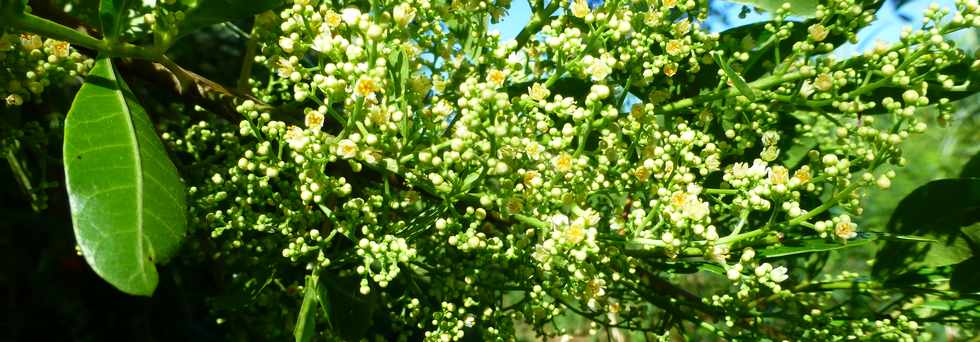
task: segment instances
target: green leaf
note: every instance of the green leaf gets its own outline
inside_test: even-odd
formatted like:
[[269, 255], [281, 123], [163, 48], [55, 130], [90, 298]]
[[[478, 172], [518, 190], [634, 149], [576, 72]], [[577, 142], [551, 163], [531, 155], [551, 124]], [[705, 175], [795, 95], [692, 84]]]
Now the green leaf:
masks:
[[281, 6], [287, 2], [283, 0], [252, 0], [248, 1], [230, 0], [197, 0], [195, 6], [187, 12], [184, 20], [179, 26], [179, 35], [181, 36], [204, 27], [224, 22], [246, 18]]
[[900, 235], [913, 235], [937, 241], [932, 243], [924, 242], [887, 241], [876, 254], [876, 261], [872, 271], [874, 275], [884, 279], [889, 279], [915, 269], [926, 267], [936, 267], [956, 264], [968, 259], [974, 255], [971, 239], [972, 230], [962, 228], [980, 221], [980, 179], [970, 178], [968, 179], [946, 179], [930, 182], [918, 188], [903, 199], [895, 210], [886, 228], [889, 233]]
[[184, 187], [175, 167], [170, 160], [147, 115], [123, 80], [119, 77], [109, 59], [103, 57], [97, 60], [85, 83], [79, 91], [67, 116], [64, 134], [64, 160], [67, 188], [76, 240], [86, 260], [98, 275], [122, 291], [134, 295], [152, 295], [159, 278], [154, 263], [162, 263], [174, 255], [186, 233], [186, 201]]
[[128, 24], [128, 12], [131, 8], [140, 4], [140, 0], [101, 0], [99, 6], [99, 15], [101, 22], [103, 35], [109, 39], [113, 39], [118, 38], [125, 29]]
[[717, 264], [708, 262], [704, 262], [702, 263], [698, 263], [699, 270], [708, 272], [713, 273], [717, 275], [725, 275], [726, 273], [725, 269]]
[[401, 62], [400, 75], [400, 79], [402, 83], [402, 87], [403, 91], [408, 87], [410, 79], [411, 74], [411, 70], [410, 59], [407, 52], [403, 49], [399, 55]]
[[318, 298], [317, 291], [317, 278], [314, 274], [307, 277], [306, 285], [304, 288], [304, 298], [294, 328], [294, 337], [296, 342], [303, 342], [312, 340], [314, 334], [316, 329], [315, 325], [316, 321], [316, 310], [314, 310]]
[[321, 273], [320, 280], [320, 286], [323, 290], [321, 302], [325, 301], [330, 302], [329, 309], [330, 324], [334, 328], [333, 332], [344, 340], [359, 340], [365, 336], [372, 324], [372, 319], [378, 303], [376, 292], [372, 292], [367, 295], [362, 295], [359, 291], [358, 279], [354, 277], [339, 277], [334, 274]]
[[731, 80], [738, 91], [747, 98], [752, 101], [756, 101], [756, 96], [752, 89], [744, 79], [736, 72], [732, 68], [719, 53], [711, 53], [717, 63], [721, 66], [729, 80]]
[[483, 173], [483, 168], [479, 169], [467, 175], [464, 179], [460, 186], [460, 193], [463, 194], [467, 193], [480, 178]]
[[829, 242], [824, 239], [816, 238], [801, 240], [784, 242], [782, 246], [768, 248], [758, 251], [758, 255], [764, 258], [774, 258], [802, 254], [822, 252], [846, 248], [856, 247], [865, 245], [874, 240], [869, 238], [849, 240], [845, 243], [835, 242]]
[[732, 0], [733, 2], [740, 3], [757, 7], [768, 12], [774, 13], [785, 3], [790, 3], [790, 13], [800, 16], [807, 17], [814, 17], [816, 14], [818, 1], [808, 0]]
[[317, 302], [322, 312], [320, 312], [323, 316], [328, 326], [328, 330], [333, 331], [334, 329], [331, 320], [331, 315], [330, 315], [332, 308], [330, 300], [330, 294], [326, 286], [324, 286], [318, 282], [317, 287]]
[[955, 290], [962, 292], [980, 292], [980, 273], [977, 272], [980, 270], [980, 256], [976, 256], [954, 266], [953, 269], [950, 281], [950, 287]]
[[965, 164], [959, 176], [961, 178], [980, 178], [980, 152], [978, 152]]
[[0, 0], [0, 17], [12, 16], [17, 15], [23, 14], [26, 8], [27, 0]]

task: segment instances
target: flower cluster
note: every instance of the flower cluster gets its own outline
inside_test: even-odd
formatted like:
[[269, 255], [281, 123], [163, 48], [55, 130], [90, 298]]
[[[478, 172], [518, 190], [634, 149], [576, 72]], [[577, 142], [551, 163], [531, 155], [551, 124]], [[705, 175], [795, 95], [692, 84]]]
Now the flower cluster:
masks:
[[30, 101], [39, 102], [45, 89], [52, 86], [60, 86], [76, 80], [79, 76], [83, 76], [92, 65], [92, 61], [78, 53], [67, 42], [44, 38], [33, 33], [19, 33], [0, 31], [0, 100], [5, 107], [19, 107]]
[[[594, 8], [583, 1], [534, 5], [536, 13], [528, 27], [536, 34], [502, 42], [481, 17], [497, 17], [507, 4], [481, 1], [431, 2], [427, 0], [342, 7], [315, 0], [296, 0], [283, 10], [258, 15], [252, 37], [260, 44], [255, 62], [268, 71], [268, 77], [249, 80], [255, 100], [239, 104], [240, 123], [199, 123], [164, 136], [172, 148], [199, 166], [190, 174], [193, 223], [220, 247], [211, 257], [228, 261], [244, 279], [260, 277], [255, 266], [281, 257], [276, 282], [300, 284], [306, 271], [354, 278], [357, 287], [345, 290], [366, 300], [379, 296], [387, 309], [381, 322], [404, 336], [449, 341], [473, 334], [486, 339], [513, 336], [515, 322], [524, 322], [540, 335], [560, 335], [569, 332], [553, 323], [568, 312], [587, 318], [594, 326], [645, 332], [666, 338], [672, 320], [700, 321], [699, 327], [725, 338], [764, 336], [771, 325], [799, 312], [803, 323], [780, 326], [787, 336], [909, 339], [920, 329], [907, 315], [840, 322], [832, 318], [838, 299], [818, 291], [836, 284], [860, 284], [857, 277], [823, 281], [775, 258], [772, 250], [787, 241], [815, 241], [842, 246], [863, 236], [857, 224], [863, 194], [872, 187], [888, 188], [894, 167], [903, 165], [901, 142], [927, 128], [917, 109], [936, 103], [946, 116], [951, 102], [968, 89], [979, 65], [942, 35], [980, 24], [977, 2], [959, 1], [950, 21], [948, 10], [931, 8], [919, 30], [905, 32], [899, 41], [842, 61], [828, 53], [873, 19], [873, 11], [852, 0], [834, 0], [817, 6], [816, 14], [802, 23], [788, 20], [793, 8], [785, 6], [754, 31], [710, 33], [701, 25], [710, 14], [704, 1], [610, 1]], [[692, 294], [682, 285], [696, 280], [680, 271], [694, 267], [716, 274], [717, 291]]]

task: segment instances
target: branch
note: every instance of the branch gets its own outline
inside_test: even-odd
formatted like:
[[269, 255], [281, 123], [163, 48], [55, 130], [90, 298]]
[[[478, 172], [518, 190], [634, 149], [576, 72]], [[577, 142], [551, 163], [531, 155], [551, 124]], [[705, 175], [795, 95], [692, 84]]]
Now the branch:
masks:
[[98, 31], [54, 6], [50, 1], [33, 1], [32, 6], [33, 14], [25, 14], [12, 21], [12, 26], [22, 30], [33, 32], [53, 38], [68, 41], [84, 48], [79, 51], [93, 58], [99, 53], [108, 53], [113, 56], [134, 58], [121, 58], [117, 66], [129, 74], [154, 83], [166, 85], [179, 97], [183, 97], [190, 102], [231, 119], [236, 119], [240, 117], [234, 109], [236, 100], [251, 100], [262, 106], [269, 107], [256, 98], [247, 94], [240, 89], [225, 87], [205, 77], [183, 68], [161, 53], [155, 53], [150, 49], [127, 44], [112, 47], [94, 37], [100, 36]]

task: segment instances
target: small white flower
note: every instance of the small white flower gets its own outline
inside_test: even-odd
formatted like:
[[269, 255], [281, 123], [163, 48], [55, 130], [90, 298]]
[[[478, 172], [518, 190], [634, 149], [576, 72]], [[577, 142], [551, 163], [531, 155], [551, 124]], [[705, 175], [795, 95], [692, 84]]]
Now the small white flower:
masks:
[[827, 73], [820, 73], [814, 81], [813, 86], [819, 91], [824, 92], [828, 91], [832, 89], [834, 85], [834, 81], [831, 75]]
[[857, 236], [857, 231], [856, 233], [857, 225], [851, 222], [851, 218], [847, 215], [843, 215], [839, 217], [839, 220], [836, 225], [834, 232], [837, 237], [846, 240], [851, 239]]
[[282, 48], [284, 52], [288, 53], [292, 53], [293, 52], [295, 47], [295, 43], [293, 39], [289, 37], [280, 37], [279, 42], [278, 42], [280, 47]]
[[393, 12], [393, 18], [396, 23], [401, 26], [405, 26], [413, 20], [416, 14], [416, 10], [407, 2], [404, 2], [394, 7]]
[[345, 159], [350, 159], [356, 157], [358, 151], [358, 147], [356, 143], [349, 139], [343, 139], [338, 143], [337, 148], [337, 154]]
[[565, 215], [559, 213], [552, 216], [550, 220], [551, 223], [554, 228], [559, 228], [567, 226], [569, 223], [569, 218]]
[[576, 0], [571, 6], [571, 11], [574, 16], [579, 18], [583, 18], [589, 14], [590, 10], [589, 6], [586, 0]]
[[502, 86], [506, 80], [507, 74], [502, 71], [497, 69], [493, 69], [488, 73], [487, 78], [488, 82], [496, 87]]
[[572, 170], [574, 160], [570, 154], [566, 153], [562, 153], [555, 157], [552, 161], [553, 165], [558, 172], [562, 173], [566, 173]]
[[295, 126], [291, 126], [285, 134], [285, 138], [291, 149], [298, 151], [303, 149], [306, 145], [309, 139], [301, 128]]
[[539, 101], [545, 100], [550, 94], [550, 90], [546, 87], [540, 83], [535, 82], [529, 89], [529, 94], [532, 99]]
[[813, 84], [808, 80], [804, 81], [801, 87], [799, 92], [802, 97], [807, 98], [815, 92], [816, 90]]
[[818, 24], [811, 25], [808, 29], [809, 34], [811, 39], [816, 42], [821, 42], [828, 36], [829, 30], [823, 25], [818, 23]]
[[770, 277], [773, 281], [778, 283], [784, 281], [790, 277], [787, 274], [788, 269], [783, 266], [781, 266], [774, 269], [772, 269], [770, 273]]
[[20, 95], [16, 94], [11, 94], [7, 96], [5, 100], [8, 106], [19, 106], [23, 104], [23, 99]]
[[321, 31], [314, 39], [312, 45], [312, 49], [319, 52], [324, 53], [328, 52], [331, 48], [333, 43], [333, 39], [332, 35], [327, 26], [323, 26], [324, 30]]
[[734, 281], [738, 279], [741, 275], [739, 271], [735, 268], [730, 268], [726, 271], [726, 275], [728, 279]]
[[564, 238], [566, 242], [573, 244], [578, 244], [586, 238], [587, 232], [584, 220], [580, 217], [573, 221], [564, 231]]
[[307, 113], [305, 117], [305, 123], [308, 128], [314, 131], [319, 131], [322, 127], [324, 123], [324, 115], [319, 112], [314, 110]]
[[509, 64], [523, 64], [526, 58], [522, 52], [513, 52], [508, 55], [507, 60]]
[[344, 23], [351, 25], [356, 25], [361, 15], [361, 11], [356, 8], [345, 8], [341, 13], [341, 17]]
[[53, 55], [59, 58], [65, 58], [69, 56], [70, 52], [70, 43], [62, 41], [52, 40], [51, 46]]
[[761, 277], [772, 270], [772, 265], [768, 263], [763, 263], [755, 268], [754, 272], [756, 276]]
[[41, 48], [43, 43], [40, 36], [30, 33], [21, 33], [20, 36], [20, 42], [21, 46], [25, 51], [29, 51]]
[[603, 84], [595, 84], [590, 88], [590, 92], [589, 96], [597, 100], [601, 100], [606, 98], [610, 95], [610, 91], [609, 87]]
[[606, 78], [612, 71], [611, 67], [601, 58], [593, 58], [591, 63], [587, 66], [585, 70], [591, 77], [593, 81], [600, 81]]

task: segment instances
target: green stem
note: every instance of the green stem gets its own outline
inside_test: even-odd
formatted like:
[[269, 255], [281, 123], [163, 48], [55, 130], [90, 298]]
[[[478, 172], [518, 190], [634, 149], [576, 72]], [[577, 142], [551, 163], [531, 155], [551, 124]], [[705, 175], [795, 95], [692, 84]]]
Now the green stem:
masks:
[[532, 217], [519, 214], [514, 214], [513, 218], [518, 221], [540, 229], [549, 228], [549, 223], [545, 222]]
[[731, 195], [738, 194], [740, 190], [734, 189], [724, 189], [710, 188], [706, 188], [702, 191], [707, 194], [714, 194]]
[[15, 178], [20, 185], [25, 195], [29, 197], [32, 209], [38, 213], [41, 209], [38, 205], [38, 200], [37, 195], [31, 184], [29, 176], [27, 175], [27, 171], [22, 167], [12, 148], [6, 150], [5, 157]]
[[[739, 94], [738, 90], [734, 88], [730, 88], [722, 90], [708, 93], [689, 98], [682, 99], [663, 106], [658, 113], [667, 114], [673, 113], [697, 104], [732, 96]], [[753, 89], [768, 89], [783, 83], [798, 80], [806, 77], [800, 72], [787, 73], [789, 74], [765, 77], [747, 84]]]
[[787, 222], [790, 226], [797, 225], [810, 219], [835, 206], [841, 200], [860, 185], [860, 182], [854, 182], [854, 183], [843, 189], [840, 193], [821, 205], [805, 214], [793, 219]]
[[15, 15], [2, 19], [9, 20], [10, 26], [19, 30], [35, 33], [47, 37], [64, 41], [93, 50], [111, 57], [133, 57], [153, 61], [166, 65], [162, 51], [156, 49], [133, 45], [128, 43], [112, 42], [97, 39], [84, 33], [52, 21], [27, 13]]
[[92, 37], [86, 34], [54, 22], [28, 13], [26, 13], [2, 19], [8, 19], [10, 26], [17, 29], [35, 33], [47, 37], [72, 43], [83, 47], [101, 52], [108, 51], [109, 47], [105, 42]]

